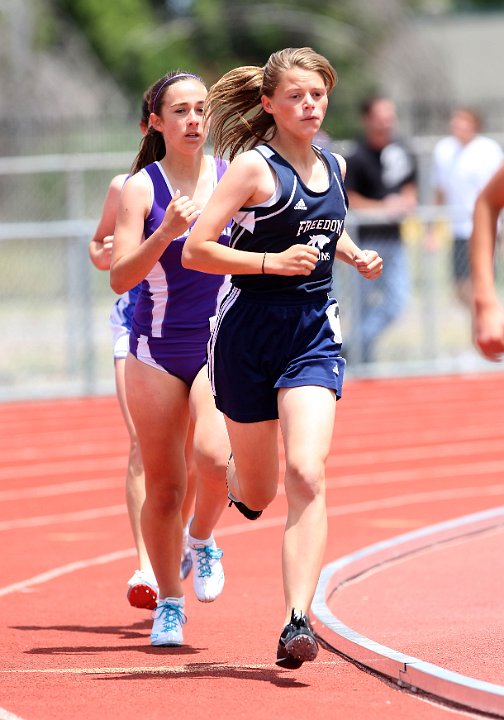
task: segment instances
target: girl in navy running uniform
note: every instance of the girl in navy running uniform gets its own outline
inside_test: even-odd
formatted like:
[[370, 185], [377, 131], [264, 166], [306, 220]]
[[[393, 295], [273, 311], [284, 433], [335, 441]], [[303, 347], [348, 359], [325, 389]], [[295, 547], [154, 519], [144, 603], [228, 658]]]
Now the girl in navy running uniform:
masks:
[[[213, 273], [232, 273], [232, 289], [223, 299], [209, 345], [209, 370], [217, 407], [224, 413], [233, 452], [228, 468], [229, 499], [245, 515], [254, 520], [276, 495], [279, 469], [277, 431], [279, 422], [284, 442], [286, 462], [285, 485], [288, 507], [282, 554], [285, 603], [284, 625], [278, 645], [277, 664], [292, 669], [317, 656], [318, 646], [306, 616], [316, 588], [326, 542], [325, 465], [332, 441], [336, 400], [341, 395], [344, 361], [340, 356], [341, 342], [337, 301], [329, 297], [334, 257], [353, 265], [366, 278], [376, 278], [381, 272], [381, 259], [374, 251], [361, 251], [343, 230], [347, 204], [343, 183], [345, 160], [311, 144], [320, 128], [336, 77], [329, 62], [309, 48], [283, 50], [273, 54], [264, 67], [241, 67], [226, 74], [210, 90], [204, 110], [211, 119], [217, 155], [230, 151], [231, 166], [200, 216], [184, 248], [183, 263], [187, 267]], [[221, 230], [233, 218], [230, 247], [217, 243]]]
[[[225, 470], [230, 448], [223, 417], [215, 408], [206, 370], [206, 346], [210, 335], [209, 318], [214, 315], [224, 275], [211, 276], [182, 268], [180, 257], [190, 228], [226, 169], [226, 163], [203, 153], [207, 135], [203, 120], [203, 106], [207, 91], [201, 79], [189, 73], [172, 73], [160, 79], [151, 89], [149, 130], [143, 141], [132, 174], [122, 189], [114, 237], [111, 267], [111, 285], [119, 294], [141, 283], [133, 317], [125, 374], [127, 401], [138, 435], [145, 469], [146, 497], [142, 512], [142, 532], [160, 590], [151, 636], [152, 645], [182, 645], [184, 597], [179, 573], [182, 538], [181, 510], [186, 492], [187, 478], [184, 448], [190, 423], [194, 423], [193, 452], [199, 475], [194, 514], [189, 531], [189, 546], [193, 562], [193, 587], [200, 602], [212, 602], [220, 593], [224, 583], [224, 573], [212, 532], [226, 502]], [[220, 242], [229, 244], [227, 229], [220, 232]]]

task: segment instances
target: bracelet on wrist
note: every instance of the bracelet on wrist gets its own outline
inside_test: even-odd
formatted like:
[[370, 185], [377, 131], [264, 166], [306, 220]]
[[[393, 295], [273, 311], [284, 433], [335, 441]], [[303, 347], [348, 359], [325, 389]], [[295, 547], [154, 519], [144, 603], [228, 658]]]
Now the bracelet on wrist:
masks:
[[264, 252], [262, 260], [261, 268], [261, 272], [262, 274], [266, 274], [265, 271], [265, 261], [267, 253], [268, 252]]

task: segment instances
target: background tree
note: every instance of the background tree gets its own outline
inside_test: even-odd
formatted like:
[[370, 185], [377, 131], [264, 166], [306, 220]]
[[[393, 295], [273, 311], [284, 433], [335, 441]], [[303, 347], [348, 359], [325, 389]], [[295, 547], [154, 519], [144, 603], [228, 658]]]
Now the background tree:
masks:
[[376, 80], [373, 74], [373, 56], [404, 16], [408, 4], [399, 0], [376, 0], [373, 5], [364, 0], [284, 0], [277, 2], [251, 2], [247, 0], [118, 0], [107, 4], [100, 0], [53, 0], [56, 6], [74, 20], [86, 35], [94, 51], [131, 98], [136, 108], [138, 96], [148, 84], [168, 70], [182, 68], [199, 73], [210, 84], [231, 67], [243, 64], [263, 64], [271, 52], [283, 47], [309, 45], [328, 57], [336, 69], [340, 78], [331, 103], [325, 126], [330, 135], [345, 137], [356, 124], [356, 108], [363, 95], [375, 87]]
[[414, 13], [429, 12], [440, 13], [463, 9], [502, 9], [504, 0], [373, 0], [299, 0], [256, 1], [244, 0], [115, 0], [109, 4], [101, 0], [51, 0], [56, 10], [72, 20], [86, 36], [93, 50], [130, 99], [135, 113], [139, 96], [145, 87], [168, 70], [185, 69], [198, 73], [210, 84], [231, 67], [243, 64], [263, 64], [270, 53], [282, 47], [310, 45], [328, 57], [337, 70], [339, 81], [330, 104], [325, 129], [335, 137], [349, 137], [358, 126], [357, 109], [362, 97], [371, 91], [380, 91], [375, 74], [376, 59], [386, 43], [403, 32]]

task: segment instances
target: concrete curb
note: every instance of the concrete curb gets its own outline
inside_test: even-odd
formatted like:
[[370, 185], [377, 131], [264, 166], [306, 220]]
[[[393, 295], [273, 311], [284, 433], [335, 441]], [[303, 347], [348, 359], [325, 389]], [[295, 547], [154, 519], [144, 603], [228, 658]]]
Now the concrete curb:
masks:
[[413, 692], [422, 691], [439, 698], [471, 709], [504, 717], [504, 687], [469, 677], [404, 654], [373, 641], [347, 626], [332, 614], [327, 604], [329, 597], [346, 582], [382, 564], [435, 544], [486, 530], [504, 524], [504, 506], [498, 508], [461, 517], [398, 536], [372, 545], [332, 562], [323, 568], [311, 608], [314, 615], [330, 633], [320, 633], [336, 650], [362, 665], [391, 679], [401, 686]]

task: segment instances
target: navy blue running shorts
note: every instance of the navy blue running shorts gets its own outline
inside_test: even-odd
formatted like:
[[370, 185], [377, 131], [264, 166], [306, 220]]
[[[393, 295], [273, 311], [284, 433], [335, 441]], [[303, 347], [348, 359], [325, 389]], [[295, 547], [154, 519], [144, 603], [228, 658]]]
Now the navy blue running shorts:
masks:
[[307, 296], [274, 298], [257, 295], [233, 288], [223, 300], [209, 342], [209, 375], [217, 408], [236, 422], [255, 422], [278, 419], [277, 389], [314, 385], [334, 390], [337, 398], [341, 397], [345, 360], [340, 355], [342, 342], [337, 301], [324, 295], [313, 298]]

